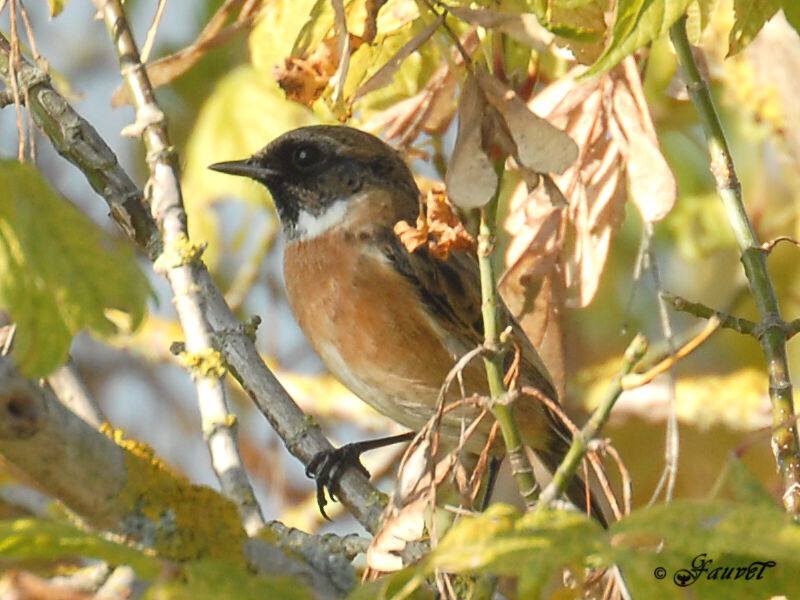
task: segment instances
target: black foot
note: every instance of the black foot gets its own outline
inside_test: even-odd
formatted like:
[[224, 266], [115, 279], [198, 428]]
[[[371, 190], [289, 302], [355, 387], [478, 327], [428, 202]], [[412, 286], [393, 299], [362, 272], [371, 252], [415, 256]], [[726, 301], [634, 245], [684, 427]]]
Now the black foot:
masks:
[[325, 493], [326, 487], [331, 500], [336, 500], [340, 480], [347, 468], [352, 467], [359, 471], [369, 479], [370, 474], [360, 461], [360, 455], [366, 451], [393, 444], [411, 440], [415, 436], [413, 432], [372, 440], [347, 444], [337, 449], [319, 452], [308, 463], [305, 470], [306, 475], [316, 481], [316, 494], [318, 506], [321, 514], [326, 520], [330, 520], [324, 509], [327, 504]]
[[317, 501], [320, 512], [326, 520], [330, 520], [323, 508], [328, 504], [325, 495], [326, 487], [331, 500], [337, 500], [336, 495], [341, 477], [348, 467], [353, 467], [369, 478], [370, 474], [360, 461], [360, 456], [363, 451], [359, 443], [352, 443], [333, 450], [320, 452], [313, 457], [306, 467], [305, 475], [315, 480]]

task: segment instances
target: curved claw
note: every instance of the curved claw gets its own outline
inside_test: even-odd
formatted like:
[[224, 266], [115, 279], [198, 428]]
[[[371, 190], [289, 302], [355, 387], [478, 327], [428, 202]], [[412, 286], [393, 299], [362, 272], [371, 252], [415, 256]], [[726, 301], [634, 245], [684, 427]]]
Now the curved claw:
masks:
[[355, 443], [343, 446], [337, 449], [319, 452], [308, 463], [305, 470], [306, 476], [316, 480], [316, 493], [317, 503], [321, 514], [326, 520], [330, 520], [323, 508], [328, 504], [325, 495], [326, 487], [331, 500], [336, 500], [336, 494], [341, 478], [348, 467], [353, 467], [369, 478], [370, 474], [360, 461], [360, 456], [364, 449], [361, 444]]

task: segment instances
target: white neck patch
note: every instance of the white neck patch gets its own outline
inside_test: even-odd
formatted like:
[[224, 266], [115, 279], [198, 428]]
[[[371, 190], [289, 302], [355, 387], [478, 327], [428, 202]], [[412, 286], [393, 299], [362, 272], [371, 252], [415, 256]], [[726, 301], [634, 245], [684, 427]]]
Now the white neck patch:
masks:
[[343, 222], [347, 212], [349, 203], [345, 200], [338, 200], [326, 207], [323, 212], [317, 215], [305, 210], [301, 210], [298, 215], [293, 238], [299, 241], [310, 240], [324, 233], [333, 227]]

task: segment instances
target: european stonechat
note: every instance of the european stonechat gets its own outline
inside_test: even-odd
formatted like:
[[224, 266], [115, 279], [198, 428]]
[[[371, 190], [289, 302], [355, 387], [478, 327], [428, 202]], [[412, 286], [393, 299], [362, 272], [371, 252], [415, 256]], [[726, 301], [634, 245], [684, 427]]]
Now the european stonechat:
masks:
[[[287, 242], [283, 269], [290, 305], [304, 333], [328, 369], [357, 396], [382, 413], [414, 431], [420, 430], [434, 413], [441, 386], [456, 360], [484, 341], [478, 263], [473, 253], [453, 252], [445, 259], [431, 257], [424, 246], [410, 253], [394, 232], [395, 224], [403, 220], [413, 223], [419, 213], [420, 192], [410, 171], [398, 152], [373, 135], [345, 126], [309, 126], [283, 134], [249, 159], [219, 163], [209, 167], [224, 173], [247, 176], [265, 185], [271, 192]], [[557, 467], [572, 440], [561, 422], [540, 400], [523, 396], [514, 405], [523, 440], [551, 470]], [[540, 356], [506, 309], [502, 308], [514, 342], [520, 350], [519, 385], [533, 386], [553, 401], [558, 401], [556, 389]], [[440, 442], [454, 448], [462, 433], [462, 421], [476, 418], [479, 408], [466, 407], [445, 414], [440, 427]], [[487, 394], [488, 386], [483, 364], [475, 360], [463, 370], [463, 388], [467, 394]], [[466, 445], [469, 451], [480, 452], [487, 440], [491, 423], [486, 421]], [[568, 493], [579, 506], [586, 505], [582, 483]], [[327, 467], [316, 473], [318, 483], [326, 476], [330, 492], [336, 481]]]

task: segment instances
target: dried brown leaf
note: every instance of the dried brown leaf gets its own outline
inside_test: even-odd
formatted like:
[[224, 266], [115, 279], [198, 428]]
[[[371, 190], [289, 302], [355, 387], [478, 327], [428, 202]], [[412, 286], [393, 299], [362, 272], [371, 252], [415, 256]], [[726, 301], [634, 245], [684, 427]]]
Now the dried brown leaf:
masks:
[[[309, 107], [321, 96], [331, 79], [336, 73], [340, 66], [339, 49], [340, 41], [338, 37], [334, 36], [322, 40], [307, 58], [290, 56], [286, 58], [283, 66], [277, 66], [274, 70], [273, 74], [281, 88], [285, 91], [287, 98], [301, 103]], [[361, 39], [349, 33], [349, 53], [353, 52], [361, 45]]]
[[633, 59], [626, 59], [621, 65], [623, 77], [618, 77], [619, 71], [615, 70], [613, 77], [617, 78], [613, 92], [613, 115], [625, 140], [618, 140], [627, 161], [627, 171], [630, 196], [645, 221], [654, 222], [663, 219], [673, 208], [677, 198], [677, 182], [666, 160], [661, 152], [653, 123], [645, 100], [640, 77]]
[[384, 110], [376, 113], [359, 125], [360, 129], [376, 134], [380, 131], [385, 129], [384, 134], [385, 139], [392, 140], [400, 136], [405, 137], [405, 134], [419, 122], [418, 116], [423, 112], [428, 102], [428, 93], [426, 89], [411, 97], [396, 103]]
[[421, 124], [422, 129], [427, 133], [440, 132], [446, 130], [455, 114], [456, 108], [455, 95], [458, 81], [454, 74], [448, 70], [442, 78], [431, 80], [432, 86], [428, 94], [426, 115], [424, 120]]
[[512, 236], [507, 253], [507, 263], [511, 265], [502, 280], [519, 281], [524, 279], [524, 283], [529, 286], [534, 282], [539, 280], [551, 271], [558, 257], [559, 246], [559, 237], [562, 221], [565, 217], [565, 209], [555, 207], [538, 189], [532, 194], [528, 194], [524, 186], [520, 184], [510, 198], [510, 211], [505, 226]]
[[[447, 128], [455, 112], [455, 93], [458, 82], [456, 75], [450, 66], [446, 64], [440, 67], [431, 77], [422, 90], [415, 95], [374, 114], [366, 121], [360, 125], [361, 129], [375, 133], [385, 128], [384, 137], [389, 140], [399, 138], [398, 148], [406, 148], [414, 141], [421, 131], [428, 133], [440, 132]], [[461, 45], [469, 55], [475, 51], [480, 41], [475, 31], [470, 31], [460, 39]], [[462, 63], [461, 54], [451, 50], [451, 56], [455, 64]]]
[[[546, 116], [564, 128], [582, 149], [578, 161], [563, 173], [552, 178], [552, 185], [541, 185], [529, 195], [522, 186], [515, 193], [506, 227], [513, 236], [507, 254], [508, 280], [536, 289], [546, 277], [557, 274], [561, 285], [575, 293], [580, 306], [588, 304], [595, 294], [606, 259], [611, 236], [624, 213], [619, 199], [621, 166], [617, 149], [605, 132], [607, 113], [603, 99], [607, 79], [601, 78], [588, 87], [573, 80], [561, 81], [542, 92], [542, 98], [534, 97], [532, 104], [539, 102], [553, 110]], [[553, 206], [553, 198], [567, 197], [570, 205], [559, 208]], [[558, 227], [553, 226], [554, 213], [558, 213]]]
[[454, 99], [457, 83], [456, 78], [449, 69], [440, 69], [431, 78], [423, 89], [414, 96], [398, 102], [386, 109], [378, 112], [360, 125], [361, 129], [375, 133], [385, 128], [384, 135], [386, 140], [398, 139], [397, 148], [406, 150], [422, 131], [429, 133], [442, 132], [447, 128], [455, 113], [455, 104]]
[[491, 161], [484, 148], [482, 128], [486, 103], [473, 77], [469, 76], [463, 88], [459, 104], [459, 125], [455, 146], [446, 177], [447, 194], [453, 204], [464, 210], [468, 210], [482, 206], [491, 200], [497, 187], [498, 176]]
[[[625, 182], [621, 174], [627, 173], [631, 200], [636, 204], [645, 220], [657, 220], [667, 214], [674, 204], [676, 190], [674, 180], [661, 153], [641, 87], [641, 82], [634, 59], [630, 58], [601, 78], [577, 84], [575, 78], [585, 69], [577, 67], [567, 76], [544, 89], [530, 103], [534, 110], [568, 133], [580, 148], [579, 160], [562, 174], [551, 178], [556, 187], [541, 185], [528, 194], [523, 183], [515, 192], [506, 225], [512, 237], [506, 257], [509, 266], [505, 279], [514, 284], [531, 286], [534, 292], [546, 277], [553, 277], [553, 284], [561, 285], [575, 304], [586, 307], [597, 292], [612, 240], [624, 217]], [[545, 210], [561, 191], [570, 204], [562, 209], [558, 229], [553, 229], [550, 220], [554, 217]], [[535, 294], [528, 294], [528, 307]]]
[[555, 36], [540, 25], [534, 14], [525, 13], [506, 13], [489, 9], [478, 9], [456, 6], [452, 6], [447, 9], [451, 14], [468, 23], [488, 29], [494, 29], [508, 35], [513, 39], [532, 48], [541, 54], [549, 51], [549, 47]]
[[426, 511], [435, 498], [436, 490], [452, 472], [457, 460], [456, 453], [448, 453], [445, 457], [434, 464], [432, 456], [435, 452], [434, 444], [426, 437], [414, 441], [405, 456], [398, 473], [398, 482], [389, 504], [384, 512], [383, 524], [368, 547], [366, 555], [366, 562], [369, 569], [382, 572], [392, 572], [404, 567], [403, 560], [400, 554], [410, 542], [419, 540], [424, 533]]
[[428, 239], [428, 227], [423, 216], [417, 218], [416, 227], [413, 227], [404, 220], [395, 224], [394, 231], [407, 250], [412, 253], [425, 244]]
[[528, 337], [534, 345], [547, 368], [560, 394], [564, 395], [566, 379], [562, 317], [562, 308], [564, 304], [562, 283], [556, 272], [535, 281], [537, 285], [531, 285], [526, 278], [519, 280], [505, 279], [500, 289], [502, 296], [512, 313], [517, 316], [520, 324]]
[[475, 243], [448, 201], [444, 191], [440, 189], [432, 189], [427, 194], [425, 200], [425, 210], [417, 219], [416, 228], [404, 221], [398, 222], [394, 228], [395, 233], [408, 250], [413, 252], [427, 242], [428, 252], [432, 257], [443, 260], [447, 259], [450, 251], [470, 250], [474, 248]]
[[566, 128], [567, 123], [571, 121], [575, 112], [586, 100], [590, 96], [598, 91], [598, 80], [592, 79], [585, 82], [580, 82], [576, 79], [587, 70], [582, 67], [575, 67], [566, 75], [550, 84], [536, 94], [528, 103], [531, 109], [537, 114], [546, 115], [549, 121], [560, 129]]
[[283, 66], [276, 66], [273, 74], [280, 87], [284, 90], [288, 99], [296, 101], [309, 107], [321, 96], [329, 81], [338, 67], [338, 40], [334, 37], [330, 37], [321, 41], [308, 58], [304, 58], [291, 56], [286, 58]]

